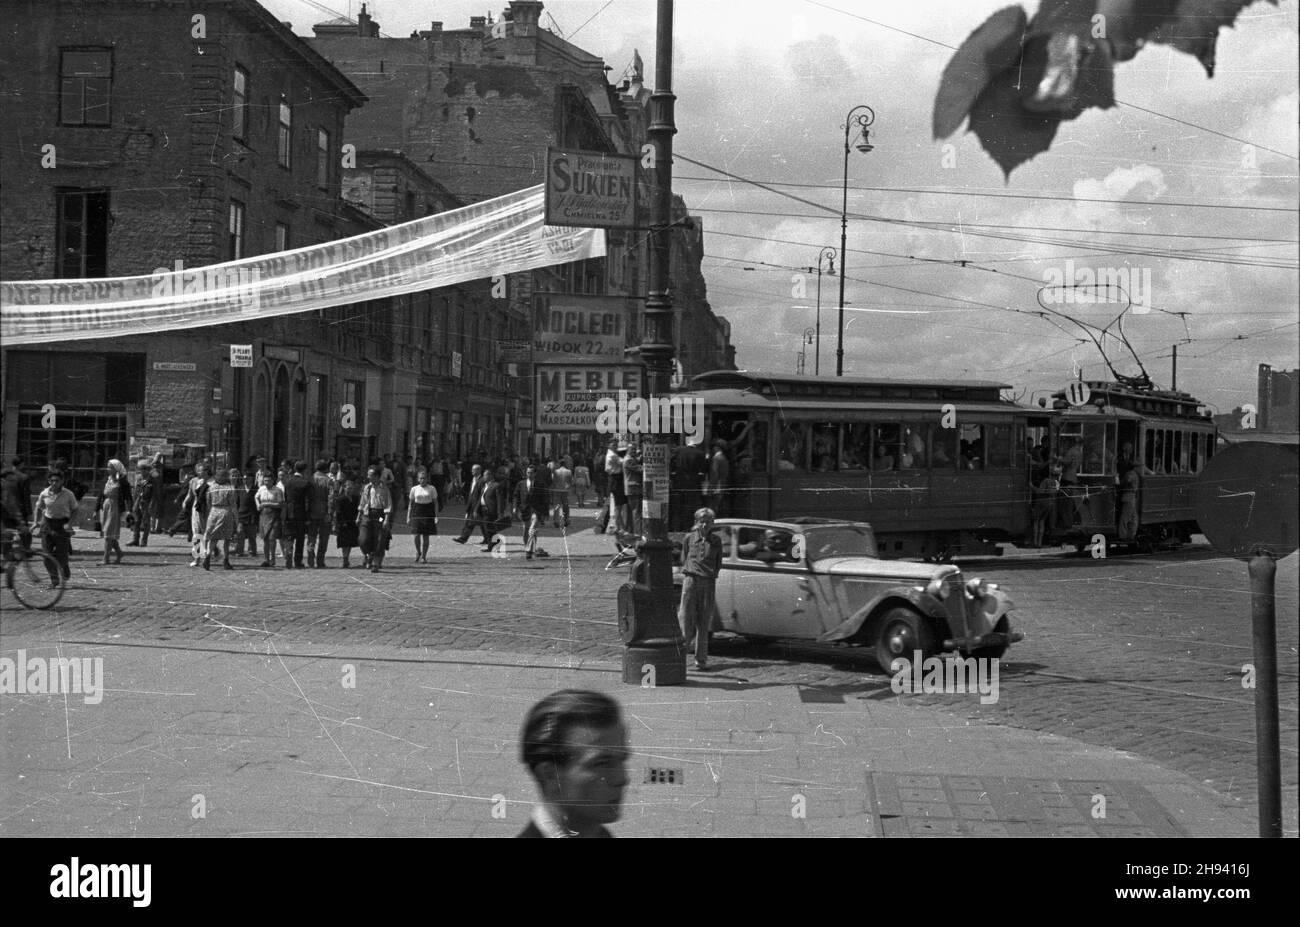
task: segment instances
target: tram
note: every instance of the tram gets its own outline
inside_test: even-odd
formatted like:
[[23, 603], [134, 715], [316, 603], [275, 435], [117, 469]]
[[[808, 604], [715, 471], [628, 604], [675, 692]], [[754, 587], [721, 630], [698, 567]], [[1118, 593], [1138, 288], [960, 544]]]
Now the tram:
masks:
[[941, 558], [957, 553], [995, 553], [998, 542], [1026, 543], [1031, 536], [1036, 469], [1052, 459], [1064, 470], [1046, 543], [1088, 545], [1100, 534], [1111, 544], [1119, 540], [1118, 474], [1133, 465], [1140, 469], [1138, 534], [1125, 540], [1144, 545], [1187, 538], [1196, 528], [1190, 502], [1195, 475], [1213, 453], [1216, 432], [1208, 414], [1187, 394], [1098, 381], [1074, 385], [1033, 408], [1004, 397], [1011, 385], [995, 381], [911, 380], [784, 375], [747, 371], [716, 371], [697, 375], [682, 396], [703, 402], [708, 439], [725, 441], [732, 474], [722, 500], [722, 515], [765, 519], [848, 518], [872, 523], [881, 556]]

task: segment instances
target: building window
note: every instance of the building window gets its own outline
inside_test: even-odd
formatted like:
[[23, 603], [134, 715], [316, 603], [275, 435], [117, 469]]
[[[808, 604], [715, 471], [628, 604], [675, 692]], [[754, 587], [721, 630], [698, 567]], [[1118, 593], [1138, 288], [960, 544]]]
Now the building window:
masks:
[[112, 76], [112, 50], [105, 48], [86, 49], [61, 49], [59, 102], [60, 110], [60, 124], [78, 126], [106, 126], [110, 124], [110, 95]]
[[319, 129], [318, 134], [317, 159], [317, 185], [322, 188], [328, 187], [330, 180], [330, 135], [325, 129]]
[[109, 223], [109, 190], [56, 189], [57, 222], [56, 235], [58, 252], [56, 274], [63, 278], [93, 278], [107, 276], [107, 242]]
[[278, 155], [278, 161], [282, 167], [291, 168], [291, 138], [292, 122], [291, 109], [286, 98], [282, 96], [279, 104]]
[[233, 101], [232, 116], [233, 126], [232, 133], [234, 138], [241, 141], [246, 140], [247, 128], [248, 72], [241, 67], [236, 66], [234, 71], [233, 84]]
[[357, 418], [352, 430], [356, 430], [361, 423], [360, 418], [364, 413], [364, 386], [363, 381], [343, 380], [343, 401], [345, 406], [350, 406]]
[[277, 222], [275, 228], [275, 247], [276, 251], [285, 251], [289, 249], [289, 237], [290, 229], [287, 224]]
[[405, 205], [405, 218], [409, 219], [413, 219], [417, 218], [416, 211], [416, 194], [412, 191], [406, 191], [404, 195]]
[[229, 223], [228, 227], [229, 239], [229, 256], [231, 260], [238, 260], [244, 256], [245, 205], [239, 201], [231, 200], [229, 210]]

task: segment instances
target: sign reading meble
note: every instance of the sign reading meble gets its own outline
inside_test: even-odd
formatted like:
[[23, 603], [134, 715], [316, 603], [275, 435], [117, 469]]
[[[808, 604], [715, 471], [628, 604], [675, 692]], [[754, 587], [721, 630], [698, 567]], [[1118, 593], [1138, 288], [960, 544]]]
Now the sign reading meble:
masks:
[[636, 228], [636, 157], [575, 150], [548, 148], [545, 190], [545, 221], [547, 225], [601, 228]]
[[533, 361], [537, 363], [570, 363], [592, 361], [602, 364], [617, 364], [624, 362], [627, 333], [627, 305], [624, 297], [590, 296], [563, 294], [536, 294], [533, 300]]
[[556, 431], [567, 432], [594, 431], [600, 414], [600, 400], [639, 395], [641, 391], [641, 368], [636, 366], [598, 366], [540, 365], [534, 368], [536, 432]]

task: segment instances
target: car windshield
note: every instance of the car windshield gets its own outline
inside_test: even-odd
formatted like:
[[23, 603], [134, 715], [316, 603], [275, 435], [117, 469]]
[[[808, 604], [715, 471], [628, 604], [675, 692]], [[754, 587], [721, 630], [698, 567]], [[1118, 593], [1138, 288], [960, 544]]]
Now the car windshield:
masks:
[[877, 557], [876, 543], [870, 527], [863, 525], [837, 525], [805, 529], [807, 559], [811, 561], [836, 557]]

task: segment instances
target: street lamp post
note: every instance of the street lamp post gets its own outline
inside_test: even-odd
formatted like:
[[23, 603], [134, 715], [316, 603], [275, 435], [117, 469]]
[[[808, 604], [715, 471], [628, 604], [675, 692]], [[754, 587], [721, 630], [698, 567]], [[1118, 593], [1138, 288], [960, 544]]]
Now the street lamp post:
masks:
[[801, 342], [801, 349], [798, 356], [797, 373], [803, 375], [806, 371], [806, 347], [814, 342], [815, 330], [810, 326], [803, 331]]
[[841, 224], [841, 265], [840, 274], [837, 360], [836, 376], [843, 376], [844, 300], [846, 269], [847, 201], [848, 161], [850, 150], [850, 135], [854, 126], [858, 127], [860, 138], [855, 147], [864, 154], [874, 149], [869, 140], [869, 127], [874, 121], [875, 113], [869, 106], [859, 105], [849, 111], [844, 128], [844, 175]]
[[815, 353], [815, 375], [819, 375], [820, 371], [820, 312], [822, 264], [829, 259], [830, 265], [828, 273], [834, 276], [834, 259], [837, 253], [833, 247], [827, 246], [822, 248], [818, 255], [817, 276], [817, 300], [815, 338], [816, 342]]

